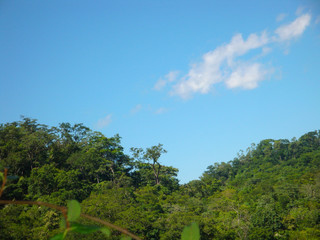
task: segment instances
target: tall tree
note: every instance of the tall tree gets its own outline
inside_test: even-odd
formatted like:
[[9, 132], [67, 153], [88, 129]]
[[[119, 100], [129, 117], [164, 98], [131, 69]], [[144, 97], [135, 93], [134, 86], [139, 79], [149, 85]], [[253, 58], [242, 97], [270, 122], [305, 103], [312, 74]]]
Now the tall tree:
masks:
[[163, 145], [159, 143], [157, 146], [153, 146], [144, 150], [141, 148], [131, 148], [132, 153], [133, 151], [133, 155], [141, 164], [141, 160], [147, 162], [151, 165], [153, 172], [154, 180], [156, 185], [160, 184], [160, 176], [161, 170], [163, 166], [160, 164], [159, 159], [163, 153], [167, 153], [167, 152], [163, 147]]

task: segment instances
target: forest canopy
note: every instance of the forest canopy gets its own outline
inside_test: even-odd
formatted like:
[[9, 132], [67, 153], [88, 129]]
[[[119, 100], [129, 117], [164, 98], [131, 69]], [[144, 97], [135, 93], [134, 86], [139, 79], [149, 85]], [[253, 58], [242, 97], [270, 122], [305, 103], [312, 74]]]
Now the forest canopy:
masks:
[[[29, 118], [23, 118], [19, 121], [0, 125], [0, 171], [8, 167], [9, 174], [17, 177], [9, 180], [0, 199], [42, 201], [65, 206], [68, 200], [74, 199], [80, 202], [84, 212], [108, 221], [127, 229], [144, 239], [180, 239], [183, 227], [193, 222], [199, 223], [201, 239], [320, 239], [320, 131], [313, 131], [305, 134], [298, 139], [267, 139], [251, 145], [246, 151], [242, 151], [232, 161], [217, 163], [209, 166], [199, 179], [180, 185], [177, 177], [178, 169], [161, 164], [161, 155], [167, 153], [162, 143], [145, 149], [132, 147], [130, 156], [124, 153], [120, 136], [105, 137], [102, 133], [93, 131], [82, 124], [63, 123], [55, 127], [49, 127]], [[59, 223], [61, 218], [55, 210], [36, 206], [22, 206], [6, 205], [0, 207], [0, 219], [1, 239], [47, 239], [59, 232]], [[67, 239], [106, 239], [99, 232], [88, 235], [69, 234]], [[120, 239], [116, 232], [110, 239]]]

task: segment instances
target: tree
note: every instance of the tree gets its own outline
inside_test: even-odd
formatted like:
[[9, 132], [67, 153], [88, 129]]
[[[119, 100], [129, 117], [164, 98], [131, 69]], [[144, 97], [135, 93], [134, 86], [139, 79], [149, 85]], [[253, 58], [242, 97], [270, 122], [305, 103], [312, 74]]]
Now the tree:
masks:
[[132, 153], [133, 151], [133, 155], [137, 160], [138, 158], [138, 164], [144, 161], [149, 163], [151, 165], [153, 172], [154, 180], [156, 185], [160, 184], [160, 176], [161, 170], [163, 166], [160, 164], [159, 159], [162, 154], [167, 152], [163, 147], [163, 145], [159, 143], [157, 146], [153, 146], [149, 148], [148, 147], [145, 151], [141, 148], [131, 148]]
[[41, 165], [46, 163], [47, 157], [47, 150], [50, 145], [53, 138], [50, 134], [50, 132], [46, 125], [37, 124], [36, 120], [32, 120], [28, 118], [23, 118], [23, 120], [18, 122], [8, 123], [4, 125], [2, 123], [0, 126], [0, 160], [4, 166], [10, 167], [11, 173], [17, 175], [25, 175], [29, 176], [33, 168]]

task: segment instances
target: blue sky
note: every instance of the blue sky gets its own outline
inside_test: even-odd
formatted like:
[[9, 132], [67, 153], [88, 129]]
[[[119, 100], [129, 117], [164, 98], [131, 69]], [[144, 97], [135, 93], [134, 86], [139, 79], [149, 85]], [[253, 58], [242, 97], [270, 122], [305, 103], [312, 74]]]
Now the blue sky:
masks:
[[0, 122], [5, 123], [19, 120], [20, 115], [37, 119], [42, 123], [53, 127], [62, 122], [81, 123], [108, 136], [119, 133], [122, 138], [122, 144], [128, 154], [130, 147], [148, 147], [161, 143], [168, 152], [160, 158], [162, 163], [180, 169], [178, 178], [184, 183], [197, 178], [213, 163], [233, 160], [241, 149], [246, 150], [251, 144], [267, 138], [277, 139], [298, 137], [307, 132], [319, 129], [320, 115], [320, 80], [320, 4], [317, 0], [257, 1], [250, 0], [236, 1], [179, 1], [131, 1], [4, 1], [0, 1]]

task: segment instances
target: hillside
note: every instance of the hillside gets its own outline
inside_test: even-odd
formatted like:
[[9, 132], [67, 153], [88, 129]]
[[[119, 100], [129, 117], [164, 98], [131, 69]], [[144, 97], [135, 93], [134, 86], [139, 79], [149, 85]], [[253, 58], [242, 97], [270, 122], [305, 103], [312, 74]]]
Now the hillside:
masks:
[[[1, 170], [9, 167], [9, 175], [18, 177], [9, 181], [1, 199], [16, 200], [35, 200], [48, 202], [64, 206], [67, 200], [74, 199], [79, 201], [84, 212], [123, 227], [145, 239], [179, 239], [184, 226], [194, 221], [200, 224], [201, 240], [212, 239], [320, 239], [320, 131], [309, 132], [297, 139], [262, 140], [259, 144], [253, 144], [245, 151], [240, 152], [237, 157], [226, 163], [216, 163], [208, 167], [199, 180], [194, 180], [186, 184], [180, 185], [176, 177], [179, 169], [161, 164], [161, 155], [167, 153], [161, 144], [146, 149], [136, 148], [131, 149], [132, 156], [125, 155], [120, 136], [107, 137], [99, 132], [94, 132], [81, 124], [63, 123], [56, 127], [49, 127], [29, 118], [24, 118], [20, 121], [0, 125], [0, 158]], [[36, 206], [21, 206], [8, 205], [0, 207], [0, 219], [1, 239], [48, 239], [59, 231], [59, 224], [61, 217], [56, 211]], [[69, 234], [67, 239], [105, 239], [102, 235], [96, 233], [86, 236]], [[111, 239], [119, 239], [116, 232]]]

